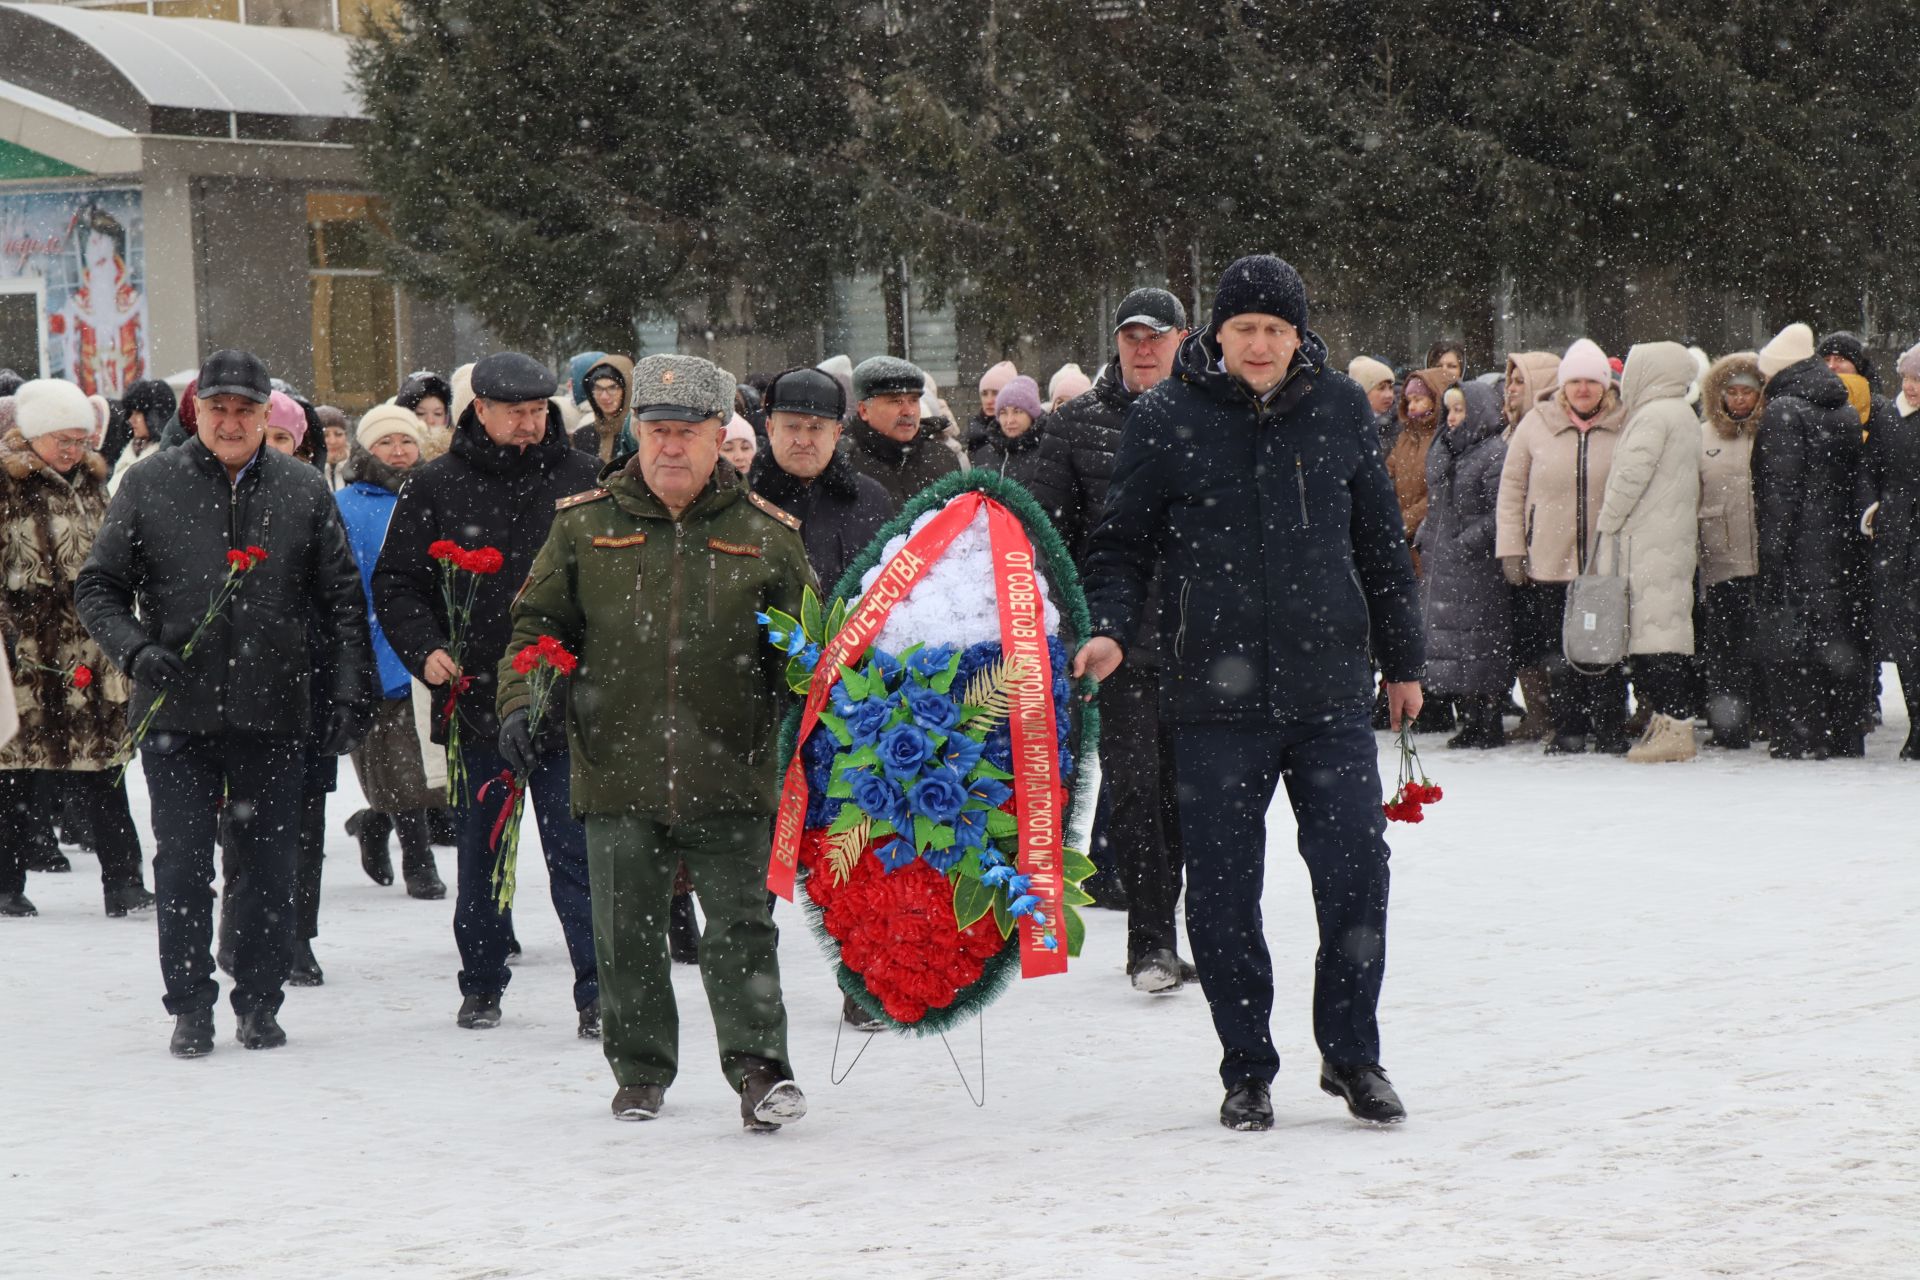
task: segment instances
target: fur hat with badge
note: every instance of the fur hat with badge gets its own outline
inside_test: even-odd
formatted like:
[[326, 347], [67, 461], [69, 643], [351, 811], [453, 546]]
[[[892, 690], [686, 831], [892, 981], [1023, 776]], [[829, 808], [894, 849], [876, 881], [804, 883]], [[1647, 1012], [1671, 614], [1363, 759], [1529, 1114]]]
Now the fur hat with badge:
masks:
[[91, 436], [97, 425], [96, 412], [87, 395], [76, 384], [60, 379], [45, 378], [24, 382], [15, 393], [15, 427], [28, 440], [64, 431], [85, 431]]

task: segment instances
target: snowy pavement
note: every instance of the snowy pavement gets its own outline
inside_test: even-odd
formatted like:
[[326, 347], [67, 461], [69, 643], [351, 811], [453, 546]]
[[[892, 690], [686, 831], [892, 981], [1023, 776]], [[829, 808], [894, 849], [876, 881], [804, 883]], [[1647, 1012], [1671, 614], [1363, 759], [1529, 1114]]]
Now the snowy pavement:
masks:
[[[537, 857], [526, 858], [519, 929], [525, 948], [498, 1031], [458, 1031], [449, 902], [419, 903], [368, 882], [338, 824], [358, 804], [349, 769], [333, 805], [319, 954], [327, 985], [289, 993], [284, 1051], [240, 1051], [223, 994], [215, 1054], [189, 1063], [168, 1057], [151, 918], [103, 919], [93, 859], [77, 856], [74, 875], [29, 877], [40, 919], [0, 922], [0, 1075], [12, 1104], [0, 1132], [0, 1276], [465, 1277], [1156, 1277], [1910, 1277], [1920, 1274], [1920, 902], [1912, 809], [1920, 767], [1894, 760], [1904, 723], [1874, 735], [1869, 762], [1783, 764], [1752, 753], [1651, 768], [1605, 759], [1545, 760], [1530, 746], [1488, 754], [1429, 751], [1447, 797], [1419, 828], [1398, 827], [1384, 1024], [1387, 1063], [1412, 1115], [1398, 1130], [1364, 1130], [1318, 1090], [1308, 1015], [1313, 916], [1284, 807], [1276, 810], [1266, 905], [1281, 994], [1274, 1024], [1285, 1058], [1271, 1134], [1231, 1134], [1217, 1124], [1216, 1048], [1198, 990], [1147, 999], [1124, 983], [1121, 917], [1091, 912], [1089, 952], [1067, 976], [1019, 984], [986, 1016], [988, 1106], [974, 1109], [940, 1041], [880, 1040], [840, 1087], [828, 1082], [839, 997], [795, 909], [781, 906], [793, 1054], [812, 1114], [771, 1138], [744, 1134], [717, 1067], [697, 973], [679, 969], [684, 1069], [658, 1122], [615, 1123], [599, 1047], [574, 1039], [568, 968]], [[970, 1073], [979, 1050], [970, 1024], [952, 1042]]]

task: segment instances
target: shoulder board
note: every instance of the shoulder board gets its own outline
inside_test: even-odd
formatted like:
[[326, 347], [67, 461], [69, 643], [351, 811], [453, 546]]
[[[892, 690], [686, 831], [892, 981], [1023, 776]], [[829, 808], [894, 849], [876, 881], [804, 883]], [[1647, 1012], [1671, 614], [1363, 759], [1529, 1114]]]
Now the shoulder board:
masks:
[[801, 520], [768, 501], [758, 493], [748, 490], [747, 497], [749, 502], [763, 512], [796, 532], [801, 529]]
[[610, 497], [610, 490], [603, 488], [594, 488], [557, 500], [555, 504], [555, 511], [563, 511], [573, 507]]

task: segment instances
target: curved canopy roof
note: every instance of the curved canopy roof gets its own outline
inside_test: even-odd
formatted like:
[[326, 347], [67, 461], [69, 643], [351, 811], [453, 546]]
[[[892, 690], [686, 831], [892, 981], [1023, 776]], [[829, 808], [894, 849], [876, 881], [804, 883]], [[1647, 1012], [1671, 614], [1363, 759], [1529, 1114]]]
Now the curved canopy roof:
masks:
[[351, 83], [348, 39], [330, 33], [201, 19], [165, 18], [47, 4], [0, 4], [0, 47], [9, 51], [1, 73], [9, 81], [139, 133], [281, 141], [342, 142], [350, 123], [364, 117]]

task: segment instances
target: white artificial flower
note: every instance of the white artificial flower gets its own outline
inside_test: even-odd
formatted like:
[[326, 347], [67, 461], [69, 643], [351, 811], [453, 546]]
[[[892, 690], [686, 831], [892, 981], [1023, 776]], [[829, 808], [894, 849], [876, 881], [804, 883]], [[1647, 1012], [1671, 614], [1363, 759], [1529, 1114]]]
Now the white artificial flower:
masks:
[[[895, 655], [915, 643], [952, 644], [963, 649], [1000, 638], [999, 608], [994, 588], [993, 559], [986, 514], [983, 509], [954, 540], [917, 585], [894, 608], [875, 644]], [[861, 595], [873, 586], [884, 567], [909, 539], [933, 519], [937, 511], [928, 511], [915, 521], [908, 535], [897, 536], [888, 542], [878, 563], [862, 576]], [[1044, 629], [1051, 637], [1059, 634], [1060, 616], [1045, 576], [1035, 570], [1044, 605]]]

